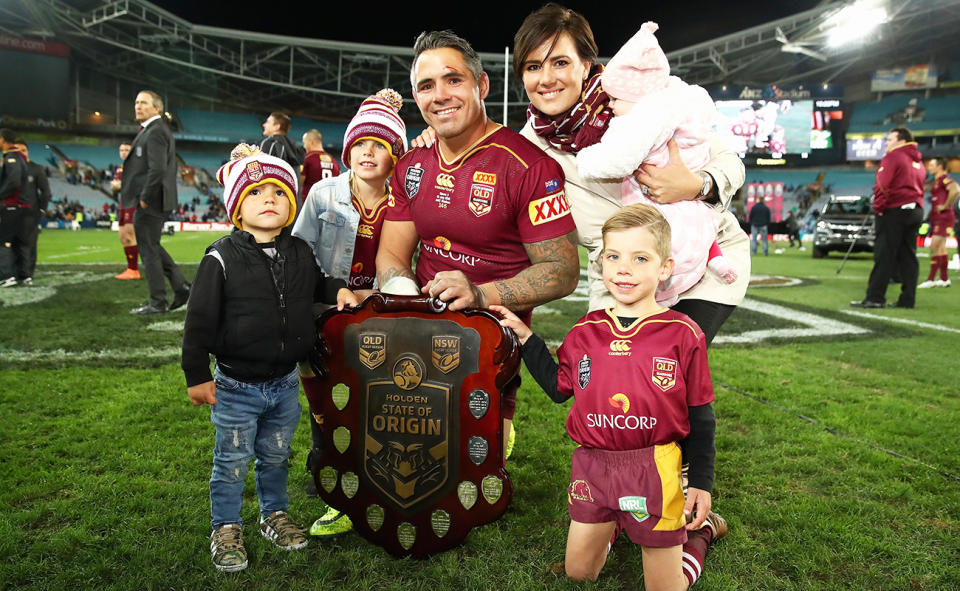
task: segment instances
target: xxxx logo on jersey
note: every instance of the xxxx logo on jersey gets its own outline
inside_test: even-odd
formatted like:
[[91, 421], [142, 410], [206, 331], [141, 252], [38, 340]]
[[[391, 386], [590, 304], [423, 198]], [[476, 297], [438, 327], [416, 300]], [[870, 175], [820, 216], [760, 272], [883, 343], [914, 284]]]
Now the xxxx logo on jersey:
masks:
[[673, 387], [676, 383], [677, 369], [678, 365], [677, 361], [672, 359], [659, 357], [653, 357], [652, 380], [654, 384], [664, 391]]
[[528, 213], [530, 220], [533, 225], [538, 225], [558, 219], [570, 214], [570, 209], [563, 191], [540, 199], [534, 200], [529, 203]]
[[610, 342], [609, 348], [610, 350], [609, 355], [614, 356], [631, 356], [631, 341], [627, 339], [623, 339], [619, 340], [614, 340]]

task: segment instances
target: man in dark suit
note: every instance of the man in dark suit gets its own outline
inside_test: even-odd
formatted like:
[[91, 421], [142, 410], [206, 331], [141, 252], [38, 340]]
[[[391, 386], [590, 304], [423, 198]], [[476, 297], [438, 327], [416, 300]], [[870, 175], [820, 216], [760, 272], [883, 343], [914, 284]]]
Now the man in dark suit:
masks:
[[[130, 311], [132, 315], [162, 314], [182, 306], [188, 301], [190, 285], [184, 278], [176, 264], [160, 243], [164, 221], [177, 204], [175, 143], [170, 129], [162, 118], [163, 104], [161, 97], [153, 91], [143, 90], [135, 98], [135, 116], [141, 127], [131, 146], [131, 151], [124, 163], [121, 203], [138, 203], [133, 222], [144, 274], [149, 285], [150, 299], [145, 305]], [[174, 292], [174, 299], [168, 308], [164, 277], [168, 279]]]
[[17, 147], [26, 162], [28, 175], [25, 182], [21, 187], [20, 195], [21, 213], [21, 224], [15, 256], [16, 262], [16, 276], [20, 285], [29, 286], [33, 284], [33, 277], [36, 265], [39, 224], [41, 212], [47, 209], [51, 194], [50, 187], [45, 169], [42, 165], [29, 159], [29, 149], [26, 143], [18, 142]]
[[14, 248], [19, 233], [21, 220], [20, 193], [28, 175], [26, 163], [21, 154], [16, 148], [17, 140], [12, 129], [0, 129], [0, 189], [0, 239], [0, 287], [9, 287], [16, 286]]

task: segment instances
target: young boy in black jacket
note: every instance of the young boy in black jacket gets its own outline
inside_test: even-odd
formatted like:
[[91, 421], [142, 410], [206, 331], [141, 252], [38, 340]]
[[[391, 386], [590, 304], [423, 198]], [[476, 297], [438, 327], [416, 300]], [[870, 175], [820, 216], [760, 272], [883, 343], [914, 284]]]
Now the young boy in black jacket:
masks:
[[[198, 269], [185, 322], [182, 362], [191, 402], [195, 405], [209, 404], [216, 435], [210, 490], [212, 531], [209, 544], [216, 569], [231, 572], [247, 567], [247, 556], [243, 545], [240, 513], [244, 483], [251, 459], [256, 456], [255, 473], [260, 509], [260, 533], [279, 547], [290, 551], [307, 545], [307, 533], [288, 516], [287, 478], [290, 446], [301, 412], [297, 363], [306, 358], [314, 343], [312, 306], [314, 299], [343, 306], [360, 304], [343, 280], [328, 278], [317, 267], [309, 245], [289, 233], [296, 214], [297, 176], [284, 160], [261, 153], [257, 147], [240, 144], [231, 155], [231, 161], [218, 170], [218, 179], [223, 184], [225, 208], [238, 229], [209, 246]], [[209, 368], [209, 354], [217, 358], [213, 377]]]

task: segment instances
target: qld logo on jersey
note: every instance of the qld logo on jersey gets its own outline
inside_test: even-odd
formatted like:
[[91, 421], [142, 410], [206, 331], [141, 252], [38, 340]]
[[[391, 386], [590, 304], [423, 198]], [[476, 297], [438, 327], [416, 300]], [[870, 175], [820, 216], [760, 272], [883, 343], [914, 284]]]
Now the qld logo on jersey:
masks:
[[490, 212], [492, 208], [492, 203], [494, 192], [494, 186], [477, 183], [472, 183], [470, 191], [470, 196], [468, 206], [470, 210], [475, 216], [480, 217]]
[[581, 390], [585, 389], [588, 384], [589, 384], [591, 376], [591, 360], [585, 353], [583, 357], [578, 363], [578, 383]]
[[415, 165], [407, 169], [405, 176], [405, 189], [409, 198], [413, 198], [419, 191], [424, 171], [420, 166], [420, 162]]
[[534, 200], [529, 203], [528, 212], [531, 223], [536, 226], [545, 223], [570, 215], [570, 209], [563, 191], [540, 199]]
[[668, 390], [675, 386], [678, 363], [673, 359], [658, 357], [653, 357], [652, 375], [651, 377], [654, 384], [664, 391]]

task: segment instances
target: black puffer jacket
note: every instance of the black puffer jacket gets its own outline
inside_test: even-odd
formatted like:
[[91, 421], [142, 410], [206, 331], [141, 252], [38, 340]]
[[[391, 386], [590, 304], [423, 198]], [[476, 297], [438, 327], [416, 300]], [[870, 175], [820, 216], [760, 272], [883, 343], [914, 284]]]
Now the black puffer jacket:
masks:
[[192, 290], [185, 323], [182, 364], [188, 387], [210, 381], [209, 355], [213, 354], [221, 371], [233, 379], [245, 382], [260, 382], [286, 375], [300, 361], [305, 360], [314, 343], [313, 300], [335, 303], [337, 290], [346, 286], [344, 281], [327, 277], [317, 268], [310, 246], [291, 235], [288, 227], [275, 239], [276, 257], [271, 259], [250, 233], [238, 230], [212, 244], [201, 261]]

